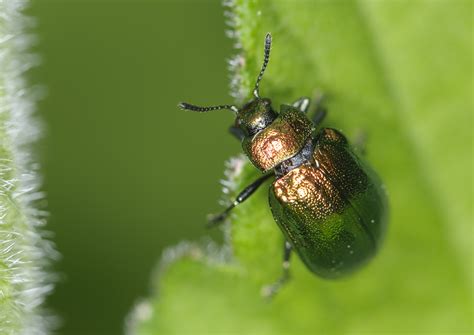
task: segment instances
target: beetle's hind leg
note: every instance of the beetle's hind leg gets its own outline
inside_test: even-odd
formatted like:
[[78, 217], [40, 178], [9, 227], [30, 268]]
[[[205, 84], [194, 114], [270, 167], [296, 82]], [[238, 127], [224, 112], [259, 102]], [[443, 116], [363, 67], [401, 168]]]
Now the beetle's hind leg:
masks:
[[251, 184], [247, 186], [244, 190], [239, 193], [234, 201], [224, 211], [219, 214], [215, 215], [209, 217], [209, 221], [208, 225], [209, 228], [220, 224], [224, 222], [224, 221], [228, 216], [231, 210], [238, 205], [243, 202], [251, 196], [265, 181], [274, 175], [272, 172], [259, 178]]
[[282, 267], [283, 272], [281, 276], [277, 281], [272, 284], [264, 286], [261, 292], [262, 296], [266, 298], [271, 298], [287, 283], [290, 278], [290, 260], [292, 252], [292, 248], [291, 244], [287, 241], [285, 241], [284, 244], [283, 260]]

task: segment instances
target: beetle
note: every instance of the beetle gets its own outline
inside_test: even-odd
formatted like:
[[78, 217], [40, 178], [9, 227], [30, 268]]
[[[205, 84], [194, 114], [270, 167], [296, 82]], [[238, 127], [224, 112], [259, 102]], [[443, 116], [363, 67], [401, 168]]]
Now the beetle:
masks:
[[265, 288], [264, 295], [273, 295], [289, 278], [290, 255], [294, 249], [308, 269], [318, 276], [329, 279], [341, 277], [358, 269], [374, 256], [381, 245], [387, 224], [387, 198], [379, 178], [369, 165], [357, 155], [356, 150], [341, 132], [332, 128], [318, 128], [326, 113], [320, 98], [316, 105], [316, 111], [311, 119], [307, 115], [311, 101], [305, 97], [298, 99], [292, 105], [282, 104], [278, 113], [273, 109], [270, 98], [259, 97], [259, 85], [269, 61], [272, 38], [269, 32], [265, 38], [263, 63], [253, 90], [253, 99], [240, 108], [234, 105], [223, 105], [202, 107], [183, 102], [178, 105], [181, 109], [199, 112], [226, 109], [233, 111], [236, 115], [235, 123], [229, 131], [241, 141], [244, 152], [254, 166], [265, 174], [245, 188], [225, 210], [211, 219], [212, 226], [223, 222], [233, 208], [246, 200], [268, 179], [275, 178], [269, 189], [269, 202], [274, 219], [284, 235], [283, 273], [279, 280]]

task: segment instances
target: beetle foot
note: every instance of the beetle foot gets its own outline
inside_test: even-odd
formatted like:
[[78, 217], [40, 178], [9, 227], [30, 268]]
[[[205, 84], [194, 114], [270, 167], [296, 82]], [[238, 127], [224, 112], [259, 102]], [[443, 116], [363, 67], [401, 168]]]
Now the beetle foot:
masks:
[[208, 228], [212, 228], [221, 224], [224, 223], [224, 222], [227, 217], [227, 213], [223, 212], [225, 213], [215, 214], [211, 214], [207, 216], [207, 220], [208, 222], [206, 226]]
[[263, 298], [268, 301], [270, 301], [274, 298], [284, 285], [286, 283], [283, 281], [279, 280], [279, 281], [272, 284], [266, 285], [262, 287], [260, 293]]
[[279, 285], [277, 288], [277, 285], [273, 284], [274, 285], [266, 285], [262, 287], [260, 293], [263, 298], [267, 300], [270, 300], [275, 296], [279, 289]]
[[262, 287], [260, 292], [261, 296], [267, 300], [271, 300], [280, 290], [286, 283], [288, 281], [288, 277], [283, 277], [279, 279], [279, 280], [272, 284], [266, 285]]

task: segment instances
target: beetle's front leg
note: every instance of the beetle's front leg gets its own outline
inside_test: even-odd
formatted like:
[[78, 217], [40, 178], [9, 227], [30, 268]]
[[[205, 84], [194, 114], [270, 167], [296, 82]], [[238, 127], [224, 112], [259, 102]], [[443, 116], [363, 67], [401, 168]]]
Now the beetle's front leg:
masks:
[[232, 126], [230, 126], [229, 129], [230, 134], [232, 135], [240, 141], [241, 141], [245, 138], [245, 134], [242, 129], [234, 125]]
[[291, 244], [287, 241], [285, 241], [284, 244], [283, 261], [282, 266], [283, 272], [280, 278], [274, 283], [263, 287], [261, 292], [262, 296], [267, 298], [271, 298], [287, 283], [290, 278], [290, 261], [292, 250]]
[[292, 106], [297, 108], [298, 109], [303, 113], [307, 113], [310, 103], [310, 99], [306, 97], [301, 97], [303, 98], [300, 98], [293, 103]]
[[315, 103], [314, 112], [311, 118], [312, 121], [315, 126], [319, 125], [324, 119], [327, 113], [327, 109], [324, 105], [325, 95], [322, 93], [318, 92], [316, 95], [315, 99]]
[[274, 175], [272, 172], [259, 178], [240, 192], [234, 201], [224, 211], [219, 214], [210, 217], [209, 220], [208, 227], [212, 227], [217, 225], [223, 222], [227, 217], [232, 209], [250, 197], [258, 188], [260, 186], [268, 179]]
[[[326, 109], [323, 104], [324, 98], [325, 100], [325, 95], [321, 93], [317, 93], [315, 97], [315, 102], [314, 113], [312, 113], [311, 119], [315, 125], [319, 125], [325, 117], [327, 113]], [[303, 113], [308, 113], [310, 104], [310, 99], [306, 97], [302, 97], [295, 101], [292, 106], [297, 108]]]

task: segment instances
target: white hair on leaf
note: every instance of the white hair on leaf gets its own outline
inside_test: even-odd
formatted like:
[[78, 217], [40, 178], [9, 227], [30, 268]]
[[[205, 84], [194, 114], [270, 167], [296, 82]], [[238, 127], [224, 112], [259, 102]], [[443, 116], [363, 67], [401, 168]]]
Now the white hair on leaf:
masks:
[[44, 194], [40, 191], [39, 167], [32, 152], [31, 144], [37, 140], [41, 133], [40, 123], [33, 116], [38, 92], [29, 88], [24, 78], [25, 72], [38, 63], [38, 58], [28, 52], [34, 37], [25, 32], [34, 23], [31, 19], [24, 16], [23, 11], [28, 6], [28, 0], [0, 0], [0, 179], [0, 334], [17, 334], [40, 335], [47, 334], [55, 319], [46, 313], [42, 305], [46, 295], [53, 290], [54, 276], [48, 272], [50, 261], [58, 255], [54, 250], [52, 243], [46, 240], [42, 228], [46, 220], [46, 212], [38, 207], [38, 202], [44, 198]]

